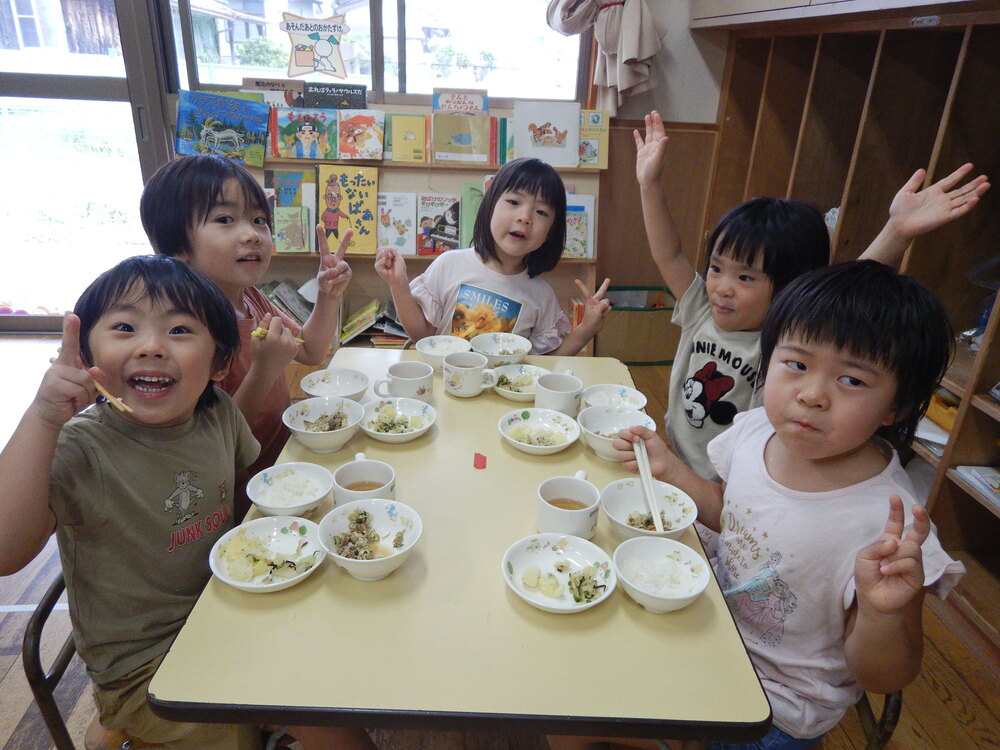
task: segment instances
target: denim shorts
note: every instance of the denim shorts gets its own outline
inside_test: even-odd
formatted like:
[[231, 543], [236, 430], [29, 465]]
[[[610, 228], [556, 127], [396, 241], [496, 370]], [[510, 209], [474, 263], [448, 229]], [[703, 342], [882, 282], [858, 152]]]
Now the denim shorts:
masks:
[[800, 739], [791, 737], [772, 724], [768, 734], [756, 741], [746, 742], [719, 742], [711, 741], [707, 743], [707, 750], [807, 750], [813, 747], [822, 739], [822, 735], [811, 739]]

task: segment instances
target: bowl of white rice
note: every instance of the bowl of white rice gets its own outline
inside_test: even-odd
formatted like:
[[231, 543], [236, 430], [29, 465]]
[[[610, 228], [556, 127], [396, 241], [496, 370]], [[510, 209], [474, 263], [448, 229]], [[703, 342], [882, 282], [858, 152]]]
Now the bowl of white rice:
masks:
[[278, 464], [258, 472], [247, 484], [247, 496], [263, 514], [270, 516], [301, 516], [315, 509], [330, 495], [333, 485], [333, 475], [324, 467], [306, 462], [291, 462]]
[[648, 611], [654, 613], [664, 613], [680, 609], [690, 604], [698, 598], [708, 585], [710, 578], [709, 564], [702, 556], [686, 545], [678, 541], [661, 537], [635, 537], [622, 542], [614, 552], [613, 563], [619, 582], [629, 596]]
[[584, 407], [598, 406], [626, 410], [643, 410], [648, 402], [645, 395], [633, 388], [625, 385], [608, 383], [589, 386], [582, 393], [582, 401]]
[[450, 353], [466, 351], [470, 351], [472, 347], [469, 341], [460, 337], [447, 335], [433, 335], [418, 340], [414, 346], [423, 360], [430, 364], [435, 371], [441, 373], [444, 356]]

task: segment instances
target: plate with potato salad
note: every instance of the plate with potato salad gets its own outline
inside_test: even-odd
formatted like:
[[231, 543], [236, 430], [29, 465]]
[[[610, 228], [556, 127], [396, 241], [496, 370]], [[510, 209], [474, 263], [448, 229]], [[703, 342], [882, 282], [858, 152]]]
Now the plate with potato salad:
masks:
[[512, 592], [527, 603], [544, 611], [560, 614], [579, 612], [595, 606], [608, 598], [617, 584], [617, 578], [610, 557], [600, 548], [588, 541], [577, 537], [554, 533], [540, 533], [521, 539], [509, 547], [502, 560], [502, 575]]
[[317, 523], [301, 518], [282, 516], [271, 516], [252, 520], [232, 529], [217, 540], [210, 554], [210, 568], [217, 578], [227, 584], [241, 590], [254, 593], [265, 593], [282, 590], [301, 582], [320, 566], [327, 555], [320, 543]]

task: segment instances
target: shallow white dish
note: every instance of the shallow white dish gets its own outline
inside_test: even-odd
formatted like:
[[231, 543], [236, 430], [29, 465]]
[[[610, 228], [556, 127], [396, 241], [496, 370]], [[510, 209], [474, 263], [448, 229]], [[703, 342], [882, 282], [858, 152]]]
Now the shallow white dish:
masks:
[[[493, 389], [496, 393], [509, 400], [519, 402], [533, 402], [535, 395], [535, 382], [539, 376], [551, 372], [544, 368], [527, 364], [513, 364], [500, 366], [494, 370], [497, 380], [504, 377], [513, 382], [509, 385], [502, 386], [494, 383]], [[521, 381], [530, 378], [530, 382], [521, 383]]]
[[472, 347], [469, 341], [461, 337], [446, 335], [432, 335], [417, 341], [414, 347], [423, 359], [432, 366], [435, 371], [441, 372], [444, 355], [455, 352], [470, 351]]
[[[306, 399], [290, 405], [282, 414], [282, 421], [299, 443], [317, 453], [329, 453], [338, 450], [353, 437], [362, 419], [364, 411], [359, 403], [351, 399], [334, 396], [319, 396]], [[324, 431], [310, 431], [306, 429], [306, 421], [314, 421], [325, 415], [335, 414], [341, 410], [347, 415], [347, 424], [340, 429]]]
[[531, 350], [531, 342], [525, 337], [511, 333], [484, 333], [476, 336], [471, 339], [472, 350], [480, 353], [487, 357], [487, 367], [495, 368], [505, 365], [520, 363]]
[[[313, 573], [322, 563], [325, 558], [324, 550], [319, 540], [318, 524], [308, 520], [285, 516], [270, 516], [252, 520], [230, 530], [216, 541], [212, 548], [209, 561], [212, 572], [219, 580], [240, 590], [255, 593], [266, 593], [283, 590], [300, 582]], [[269, 581], [266, 575], [255, 576], [251, 581], [236, 580], [230, 576], [230, 569], [236, 563], [223, 559], [222, 550], [225, 545], [242, 531], [250, 537], [258, 539], [269, 555], [280, 554], [291, 556], [298, 550], [299, 556], [308, 555], [313, 563], [306, 568], [300, 558], [298, 567], [305, 568], [289, 578], [280, 578]]]
[[[361, 429], [372, 438], [387, 443], [401, 443], [415, 439], [429, 430], [436, 420], [436, 411], [431, 405], [418, 399], [400, 397], [371, 401], [364, 406], [364, 415], [361, 421]], [[401, 432], [385, 432], [377, 430], [375, 425], [383, 418], [398, 422], [403, 417], [411, 423], [416, 419], [420, 420], [419, 426], [403, 428]]]
[[586, 442], [600, 458], [610, 461], [617, 461], [617, 453], [613, 446], [613, 441], [620, 430], [637, 425], [644, 426], [653, 431], [657, 430], [655, 422], [643, 412], [635, 410], [620, 410], [612, 407], [592, 406], [581, 410], [577, 418]]
[[[246, 490], [249, 498], [260, 511], [268, 516], [299, 516], [314, 509], [329, 495], [333, 485], [332, 473], [324, 467], [309, 462], [291, 462], [274, 465], [259, 472], [248, 481]], [[295, 499], [281, 497], [284, 491], [301, 493], [299, 497]]]
[[310, 396], [338, 396], [360, 402], [368, 388], [370, 384], [370, 377], [361, 371], [345, 368], [331, 368], [310, 373], [302, 378], [300, 386], [304, 392]]
[[[507, 413], [498, 420], [498, 428], [503, 439], [516, 448], [526, 453], [537, 455], [549, 455], [567, 448], [577, 440], [580, 434], [580, 427], [573, 418], [555, 410], [535, 408], [522, 408]], [[525, 430], [534, 432], [536, 437], [554, 434], [566, 438], [563, 442], [551, 445], [536, 445], [519, 438], [519, 434]]]
[[[419, 515], [410, 507], [391, 499], [367, 498], [344, 503], [328, 513], [320, 522], [318, 535], [320, 543], [334, 563], [342, 570], [358, 580], [375, 581], [385, 577], [402, 565], [421, 536], [422, 522]], [[336, 553], [335, 535], [347, 532], [349, 524], [349, 515], [356, 511], [366, 511], [369, 516], [368, 525], [377, 532], [381, 539], [378, 546], [387, 556], [372, 559], [355, 559], [342, 556]], [[399, 532], [403, 533], [402, 546], [396, 550], [393, 546], [394, 538]]]
[[582, 402], [584, 408], [591, 406], [602, 406], [626, 410], [643, 410], [648, 402], [644, 394], [633, 388], [618, 384], [597, 384], [584, 389], [582, 393]]
[[[613, 556], [614, 567], [623, 588], [629, 596], [648, 611], [658, 614], [683, 608], [698, 598], [708, 585], [710, 578], [709, 565], [696, 551], [678, 541], [660, 537], [637, 537], [622, 542], [616, 549]], [[676, 593], [656, 593], [648, 583], [641, 583], [635, 578], [629, 579], [630, 565], [637, 562], [645, 565], [683, 571], [676, 578], [686, 584], [683, 588], [679, 586]]]
[[[509, 546], [502, 559], [502, 575], [509, 588], [519, 597], [529, 604], [542, 610], [559, 614], [579, 612], [591, 608], [604, 601], [611, 595], [618, 581], [611, 559], [605, 552], [594, 544], [578, 537], [554, 533], [539, 533], [522, 539]], [[568, 588], [570, 574], [586, 570], [590, 572], [599, 585], [604, 587], [592, 601], [575, 601]], [[551, 573], [559, 580], [560, 594], [556, 597], [543, 594], [540, 590], [526, 587], [521, 579], [525, 569], [531, 566], [537, 567], [542, 575]], [[556, 566], [561, 563], [568, 564], [568, 569], [559, 570]]]
[[611, 523], [615, 533], [621, 540], [645, 536], [677, 539], [695, 522], [697, 515], [697, 507], [692, 498], [680, 489], [670, 484], [656, 480], [652, 481], [654, 495], [664, 521], [664, 531], [648, 530], [628, 525], [628, 516], [633, 512], [648, 513], [639, 477], [631, 477], [612, 481], [601, 492], [601, 506]]

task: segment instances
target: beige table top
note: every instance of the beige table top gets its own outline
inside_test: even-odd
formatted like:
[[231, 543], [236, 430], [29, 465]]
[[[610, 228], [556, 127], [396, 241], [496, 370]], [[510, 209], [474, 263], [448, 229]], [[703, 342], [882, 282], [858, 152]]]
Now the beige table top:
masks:
[[[421, 514], [424, 533], [405, 564], [380, 582], [357, 582], [328, 561], [307, 580], [286, 590], [265, 595], [244, 593], [212, 578], [149, 687], [150, 699], [158, 714], [185, 720], [334, 724], [474, 731], [519, 731], [747, 739], [760, 736], [770, 723], [770, 709], [714, 577], [706, 593], [684, 610], [660, 615], [648, 613], [619, 587], [603, 602], [584, 612], [557, 615], [534, 608], [509, 591], [501, 573], [501, 558], [512, 543], [534, 533], [536, 487], [543, 479], [584, 469], [598, 489], [626, 474], [619, 464], [600, 459], [581, 441], [552, 456], [528, 456], [505, 443], [495, 427], [500, 416], [520, 406], [488, 390], [471, 400], [449, 396], [435, 373], [436, 423], [427, 434], [404, 444], [381, 444], [359, 431], [339, 452], [317, 455], [290, 439], [279, 461], [311, 461], [333, 469], [359, 453], [391, 463], [397, 472], [397, 498]], [[614, 358], [531, 357], [526, 361], [555, 370], [571, 369], [588, 385], [605, 382], [632, 384], [627, 368]], [[411, 351], [348, 348], [337, 351], [331, 366], [352, 367], [380, 379], [391, 362], [418, 357]], [[610, 555], [618, 542], [602, 513], [593, 541]], [[476, 451], [488, 457], [485, 470], [472, 467]], [[702, 551], [691, 529], [681, 540]], [[322, 505], [311, 517], [317, 521], [330, 509]]]

